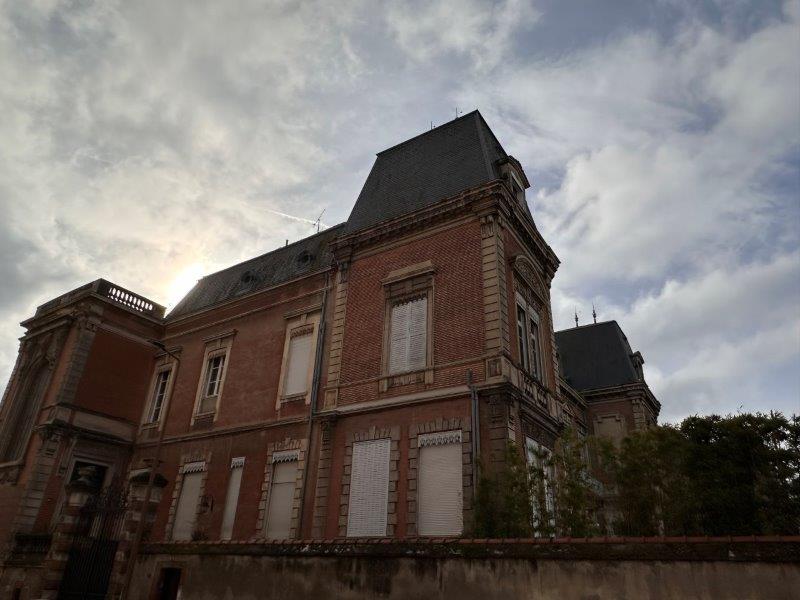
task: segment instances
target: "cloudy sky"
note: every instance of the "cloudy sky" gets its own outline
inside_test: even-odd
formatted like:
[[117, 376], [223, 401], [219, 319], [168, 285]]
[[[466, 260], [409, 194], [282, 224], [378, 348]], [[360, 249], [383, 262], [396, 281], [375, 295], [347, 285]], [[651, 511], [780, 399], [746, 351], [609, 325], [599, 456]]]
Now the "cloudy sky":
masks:
[[22, 330], [18, 325], [40, 302], [102, 276], [170, 306], [202, 275], [308, 235], [318, 214], [328, 226], [346, 219], [377, 151], [478, 107], [508, 151], [521, 161], [534, 186], [528, 195], [537, 224], [562, 261], [552, 289], [556, 327], [570, 327], [575, 307], [586, 324], [594, 301], [601, 320], [616, 318], [645, 358], [646, 376], [663, 405], [665, 421], [697, 413], [800, 408], [800, 2], [671, 0], [591, 2], [587, 0], [414, 1], [407, 4], [352, 0], [312, 2], [253, 1], [199, 2], [0, 0], [0, 379], [7, 381]]

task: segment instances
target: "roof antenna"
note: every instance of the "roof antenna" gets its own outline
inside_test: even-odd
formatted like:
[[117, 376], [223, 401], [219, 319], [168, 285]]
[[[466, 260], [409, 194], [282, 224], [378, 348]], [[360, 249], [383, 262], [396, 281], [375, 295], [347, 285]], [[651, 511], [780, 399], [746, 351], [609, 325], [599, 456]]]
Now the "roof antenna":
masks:
[[434, 129], [433, 128], [433, 123], [434, 122], [430, 121], [430, 130]]
[[597, 316], [594, 304], [592, 304], [592, 313], [594, 324], [597, 324]]
[[574, 317], [576, 329], [578, 327], [579, 321], [577, 310], [575, 307], [574, 312]]
[[321, 217], [322, 217], [326, 209], [323, 209], [323, 210], [315, 221], [316, 233], [320, 232], [321, 221]]

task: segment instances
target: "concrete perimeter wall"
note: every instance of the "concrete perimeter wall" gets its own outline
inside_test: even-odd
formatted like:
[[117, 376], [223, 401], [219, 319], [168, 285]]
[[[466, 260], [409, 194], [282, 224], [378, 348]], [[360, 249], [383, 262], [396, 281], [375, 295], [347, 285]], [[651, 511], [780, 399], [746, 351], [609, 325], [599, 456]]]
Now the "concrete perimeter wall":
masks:
[[264, 599], [412, 599], [437, 600], [590, 599], [619, 598], [623, 599], [752, 598], [781, 599], [800, 598], [800, 537], [776, 541], [657, 541], [498, 541], [472, 540], [408, 543], [385, 540], [373, 542], [300, 542], [281, 544], [206, 543], [154, 544], [147, 546], [136, 567], [131, 600], [153, 599], [161, 567], [182, 567], [181, 600]]

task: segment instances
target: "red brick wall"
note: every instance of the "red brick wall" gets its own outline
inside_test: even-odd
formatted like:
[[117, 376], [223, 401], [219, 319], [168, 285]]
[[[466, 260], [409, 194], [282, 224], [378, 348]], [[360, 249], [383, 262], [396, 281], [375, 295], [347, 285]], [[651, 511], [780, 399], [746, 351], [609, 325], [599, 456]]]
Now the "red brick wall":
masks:
[[[288, 438], [299, 439], [306, 436], [306, 424], [297, 424], [264, 430], [202, 438], [194, 440], [168, 444], [163, 447], [161, 472], [169, 482], [164, 489], [151, 539], [156, 540], [164, 539], [175, 486], [179, 478], [179, 471], [184, 455], [191, 453], [209, 456], [204, 494], [213, 498], [213, 510], [199, 516], [198, 525], [202, 527], [210, 539], [219, 539], [232, 458], [244, 456], [245, 461], [233, 534], [233, 539], [249, 539], [257, 534], [256, 526], [264, 476], [268, 445]], [[134, 460], [135, 465], [138, 461], [138, 456], [147, 456], [148, 452], [140, 452]]]
[[348, 434], [368, 430], [372, 427], [380, 428], [400, 426], [399, 455], [397, 489], [397, 518], [396, 537], [405, 537], [407, 532], [407, 484], [409, 461], [409, 426], [413, 424], [423, 424], [440, 418], [445, 419], [459, 417], [469, 422], [470, 416], [470, 401], [468, 397], [395, 408], [388, 408], [380, 412], [344, 417], [337, 420], [333, 435], [333, 453], [331, 465], [328, 498], [327, 524], [325, 530], [325, 538], [338, 538], [339, 505], [342, 488], [343, 462], [345, 451], [345, 446]]
[[[377, 379], [381, 374], [385, 311], [385, 297], [381, 280], [394, 270], [431, 260], [434, 266], [433, 348], [434, 364], [441, 365], [470, 358], [479, 359], [471, 365], [435, 370], [433, 388], [465, 384], [466, 370], [472, 367], [478, 379], [484, 377], [480, 360], [484, 346], [484, 323], [482, 289], [480, 224], [476, 220], [424, 237], [415, 239], [372, 255], [355, 259], [350, 267], [342, 359], [340, 405], [374, 399], [378, 391]], [[391, 390], [397, 394], [426, 389], [422, 383]]]
[[88, 409], [135, 422], [140, 420], [148, 386], [148, 375], [151, 369], [154, 349], [114, 333], [100, 329], [96, 333], [86, 366], [77, 389], [75, 404]]
[[260, 295], [235, 306], [222, 308], [168, 327], [166, 343], [168, 347], [180, 347], [180, 365], [172, 392], [167, 435], [189, 432], [206, 346], [205, 338], [236, 329], [227, 363], [227, 371], [214, 427], [218, 428], [273, 420], [280, 417], [307, 415], [308, 406], [301, 402], [283, 406], [279, 415], [276, 406], [287, 322], [284, 316], [287, 312], [321, 303], [320, 289], [324, 283], [324, 278], [320, 276]]

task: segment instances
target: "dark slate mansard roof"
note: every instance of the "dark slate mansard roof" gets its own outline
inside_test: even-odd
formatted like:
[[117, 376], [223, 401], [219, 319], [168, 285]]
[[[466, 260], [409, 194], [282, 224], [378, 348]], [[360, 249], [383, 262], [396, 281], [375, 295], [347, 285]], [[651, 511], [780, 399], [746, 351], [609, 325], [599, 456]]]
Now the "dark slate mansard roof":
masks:
[[343, 223], [316, 234], [255, 258], [203, 277], [169, 314], [167, 320], [179, 317], [224, 301], [282, 283], [328, 267], [332, 262], [329, 242], [342, 233]]
[[630, 344], [616, 321], [608, 321], [555, 332], [555, 339], [560, 359], [562, 374], [568, 384], [579, 391], [585, 391], [643, 382], [636, 369]]
[[344, 233], [348, 234], [427, 207], [463, 191], [501, 178], [497, 162], [508, 156], [478, 111], [476, 110], [379, 153], [346, 224]]
[[[499, 163], [509, 158], [481, 115], [476, 110], [379, 153], [347, 222], [290, 245], [202, 278], [188, 294], [168, 315], [167, 320], [185, 315], [260, 289], [279, 284], [331, 265], [330, 244], [336, 237], [349, 234], [427, 207], [467, 190], [501, 178]], [[305, 251], [312, 257], [310, 261], [302, 261], [298, 258]]]

